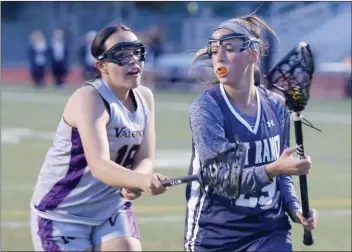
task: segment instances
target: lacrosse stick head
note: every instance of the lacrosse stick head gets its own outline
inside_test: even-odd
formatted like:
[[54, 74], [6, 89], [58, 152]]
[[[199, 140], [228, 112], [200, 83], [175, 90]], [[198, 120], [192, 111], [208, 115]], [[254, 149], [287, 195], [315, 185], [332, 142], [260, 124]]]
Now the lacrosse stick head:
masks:
[[234, 147], [223, 153], [219, 153], [216, 157], [206, 163], [202, 168], [200, 174], [201, 180], [204, 185], [208, 185], [215, 193], [228, 199], [233, 199], [239, 196], [240, 192], [240, 181], [242, 173], [244, 166], [244, 160], [246, 152], [244, 144], [238, 141], [238, 138]]
[[299, 112], [303, 111], [310, 97], [310, 88], [312, 81], [314, 70], [314, 58], [310, 46], [306, 42], [302, 42], [294, 48], [270, 71], [266, 77], [269, 83], [269, 85], [279, 90], [284, 93], [286, 100], [286, 105], [288, 109], [295, 112]]

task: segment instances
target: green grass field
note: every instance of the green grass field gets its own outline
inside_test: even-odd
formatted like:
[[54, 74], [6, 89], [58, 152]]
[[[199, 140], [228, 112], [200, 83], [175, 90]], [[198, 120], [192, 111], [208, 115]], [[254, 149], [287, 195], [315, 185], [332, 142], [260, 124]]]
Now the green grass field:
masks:
[[[57, 90], [50, 88], [43, 90], [35, 90], [30, 87], [10, 86], [3, 86], [1, 97], [1, 193], [1, 250], [6, 251], [32, 250], [32, 246], [29, 225], [29, 203], [35, 181], [45, 154], [51, 143], [51, 132], [55, 132], [56, 127], [62, 113], [64, 104], [73, 89]], [[299, 226], [294, 224], [293, 239], [294, 251], [351, 251], [351, 101], [311, 100], [305, 115], [314, 125], [323, 130], [323, 134], [304, 126], [305, 151], [313, 157], [313, 168], [308, 178], [311, 206], [316, 208], [320, 214], [317, 228], [314, 232], [315, 244], [306, 248], [302, 243], [303, 229]], [[156, 92], [157, 161], [158, 167], [156, 171], [173, 177], [186, 174], [191, 144], [188, 117], [188, 109], [196, 94], [173, 92]], [[185, 208], [184, 185], [168, 189], [168, 193], [157, 197], [146, 196], [136, 200], [134, 206], [141, 233], [144, 250], [183, 251], [183, 231]], [[296, 182], [298, 195], [299, 188]]]

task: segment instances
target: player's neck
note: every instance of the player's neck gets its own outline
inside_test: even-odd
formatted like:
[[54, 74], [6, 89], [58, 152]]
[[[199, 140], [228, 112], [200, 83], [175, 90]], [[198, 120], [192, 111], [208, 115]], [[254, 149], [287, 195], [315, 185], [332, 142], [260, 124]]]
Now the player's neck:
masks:
[[122, 103], [126, 101], [128, 99], [129, 95], [129, 93], [130, 89], [123, 87], [117, 87], [109, 84], [109, 81], [108, 81], [104, 79], [105, 84], [106, 84], [115, 95]]
[[251, 76], [247, 77], [245, 76], [238, 82], [234, 84], [236, 85], [224, 85], [225, 90], [231, 101], [235, 106], [241, 107], [243, 108], [250, 107], [253, 102], [255, 103], [256, 92], [254, 82], [254, 78]]
[[127, 98], [128, 100], [130, 89], [124, 88], [120, 87], [122, 88], [111, 87], [111, 89], [115, 95], [122, 103], [126, 102]]

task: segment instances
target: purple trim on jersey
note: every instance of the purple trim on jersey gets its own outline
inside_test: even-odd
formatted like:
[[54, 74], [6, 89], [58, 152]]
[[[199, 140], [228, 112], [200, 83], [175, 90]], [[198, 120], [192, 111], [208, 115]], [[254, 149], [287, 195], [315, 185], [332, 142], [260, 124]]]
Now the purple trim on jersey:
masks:
[[53, 221], [48, 219], [43, 219], [45, 218], [38, 217], [38, 234], [41, 240], [42, 246], [45, 252], [46, 251], [58, 252], [61, 251], [59, 246], [53, 241], [52, 232], [53, 234]]
[[125, 205], [125, 210], [126, 208], [127, 212], [128, 223], [131, 230], [131, 236], [135, 238], [140, 239], [139, 231], [138, 226], [136, 221], [135, 216], [133, 212], [131, 207], [131, 203], [129, 202], [128, 201]]
[[85, 170], [87, 163], [83, 149], [83, 147], [78, 130], [76, 128], [72, 128], [71, 141], [72, 142], [70, 162], [69, 163], [69, 167], [65, 177], [58, 181], [46, 195], [42, 199], [40, 203], [36, 208], [41, 211], [54, 210], [73, 190], [77, 186], [81, 179]]

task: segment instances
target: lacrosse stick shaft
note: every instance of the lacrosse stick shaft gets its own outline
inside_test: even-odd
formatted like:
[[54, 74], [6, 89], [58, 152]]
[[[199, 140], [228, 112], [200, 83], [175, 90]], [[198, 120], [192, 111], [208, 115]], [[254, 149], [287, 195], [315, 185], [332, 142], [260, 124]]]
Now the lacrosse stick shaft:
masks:
[[191, 182], [195, 181], [199, 181], [199, 177], [198, 174], [193, 174], [195, 175], [191, 175], [180, 177], [169, 179], [170, 180], [161, 181], [161, 184], [165, 187], [169, 187], [177, 185]]
[[[302, 119], [301, 113], [299, 112], [294, 112], [293, 115], [294, 122], [295, 136], [297, 148], [297, 154], [299, 155], [300, 159], [305, 159], [303, 140], [302, 123], [301, 119]], [[300, 187], [302, 206], [303, 215], [307, 220], [310, 216], [309, 199], [308, 195], [308, 191], [307, 176], [306, 175], [303, 175], [299, 176]], [[303, 241], [304, 245], [309, 246], [313, 244], [314, 242], [312, 234], [312, 232], [305, 229], [304, 230], [304, 234]]]

